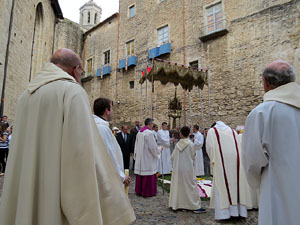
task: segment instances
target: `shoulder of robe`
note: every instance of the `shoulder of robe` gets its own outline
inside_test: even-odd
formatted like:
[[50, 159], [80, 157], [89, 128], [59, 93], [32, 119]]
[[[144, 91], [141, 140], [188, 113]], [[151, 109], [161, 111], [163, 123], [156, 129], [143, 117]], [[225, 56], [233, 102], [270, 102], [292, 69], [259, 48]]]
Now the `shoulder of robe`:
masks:
[[268, 102], [263, 102], [261, 103], [257, 106], [249, 113], [248, 117], [251, 117], [261, 113], [266, 113], [264, 112], [268, 111], [277, 104], [280, 104], [274, 101], [266, 101]]

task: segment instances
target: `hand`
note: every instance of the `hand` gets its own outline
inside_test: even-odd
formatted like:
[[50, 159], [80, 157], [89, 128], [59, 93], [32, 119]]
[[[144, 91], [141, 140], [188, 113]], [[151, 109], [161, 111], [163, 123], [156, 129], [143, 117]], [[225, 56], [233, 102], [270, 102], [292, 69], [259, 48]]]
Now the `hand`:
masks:
[[126, 176], [124, 182], [122, 183], [126, 186], [130, 186], [129, 185], [131, 181], [130, 177], [128, 176]]
[[170, 142], [174, 142], [175, 138], [173, 136], [170, 140]]

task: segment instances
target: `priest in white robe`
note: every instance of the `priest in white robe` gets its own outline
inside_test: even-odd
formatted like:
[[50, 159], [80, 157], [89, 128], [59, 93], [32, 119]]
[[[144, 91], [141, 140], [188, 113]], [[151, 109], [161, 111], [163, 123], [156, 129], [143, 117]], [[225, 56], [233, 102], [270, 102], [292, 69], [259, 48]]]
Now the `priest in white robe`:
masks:
[[213, 176], [212, 192], [211, 194], [210, 207], [215, 209], [215, 219], [218, 220], [228, 219], [231, 217], [247, 217], [247, 207], [251, 207], [249, 190], [247, 187], [248, 185], [245, 176], [240, 157], [240, 152], [236, 138], [237, 138], [237, 133], [231, 128], [219, 120], [208, 132], [206, 142], [206, 150], [211, 162], [211, 172]]
[[201, 134], [199, 130], [199, 126], [198, 125], [194, 125], [193, 128], [194, 141], [194, 145], [196, 153], [196, 155], [194, 163], [195, 170], [196, 176], [203, 176], [205, 175], [204, 168], [204, 164], [202, 148], [204, 142], [204, 138], [202, 134]]
[[[248, 181], [247, 180], [248, 186], [248, 187], [250, 195], [250, 200], [251, 206], [247, 209], [258, 209], [259, 195], [259, 188], [253, 188], [253, 187], [249, 185]], [[236, 128], [237, 134], [238, 132], [237, 138], [238, 146], [241, 153], [241, 157], [243, 155], [242, 140], [243, 133], [244, 129], [244, 126], [239, 126]]]
[[180, 135], [181, 139], [176, 145], [174, 150], [172, 154], [172, 159], [174, 163], [173, 171], [171, 181], [169, 200], [169, 205], [173, 210], [182, 209], [192, 210], [196, 212], [204, 212], [205, 210], [201, 209], [201, 201], [197, 186], [197, 183], [193, 163], [196, 155], [195, 151], [194, 146], [189, 138], [190, 128], [185, 126], [180, 129]]
[[263, 83], [265, 92], [264, 97], [264, 102], [260, 104], [251, 112], [247, 118], [245, 128], [243, 135], [243, 160], [246, 173], [249, 184], [256, 188], [260, 188], [259, 211], [259, 225], [298, 225], [300, 220], [299, 206], [300, 198], [300, 183], [299, 178], [300, 162], [300, 87], [295, 81], [296, 76], [291, 65], [284, 61], [278, 60], [267, 66], [262, 75]]
[[170, 174], [172, 170], [172, 165], [171, 156], [170, 145], [174, 140], [174, 138], [170, 138], [170, 133], [169, 135], [168, 127], [166, 122], [163, 122], [162, 125], [162, 129], [158, 131], [157, 135], [158, 139], [158, 143], [162, 146], [163, 150], [161, 154], [161, 156], [158, 163], [158, 172], [161, 174]]
[[46, 63], [44, 67], [30, 83], [19, 99], [16, 109], [14, 128], [14, 137], [11, 144], [0, 207], [0, 225], [12, 225], [16, 224], [25, 225], [112, 225], [129, 224], [133, 222], [135, 218], [133, 210], [125, 193], [120, 179], [115, 169], [102, 139], [99, 134], [92, 115], [87, 94], [79, 84], [82, 72], [80, 59], [75, 53], [68, 49], [60, 49], [53, 56], [50, 63]]
[[115, 136], [113, 134], [109, 127], [109, 123], [112, 119], [113, 113], [112, 102], [110, 99], [104, 98], [99, 98], [94, 101], [93, 109], [94, 113], [94, 119], [98, 129], [99, 133], [100, 134], [102, 138], [114, 165], [119, 175], [121, 180], [126, 187], [130, 184], [130, 177], [125, 175], [124, 171], [123, 156], [120, 146], [117, 141]]
[[151, 197], [156, 195], [157, 191], [157, 179], [156, 177], [158, 160], [160, 156], [161, 148], [157, 146], [152, 130], [153, 124], [153, 120], [148, 117], [145, 121], [145, 126], [137, 133], [134, 151], [135, 167], [134, 172], [136, 175], [136, 181], [135, 190], [136, 194], [145, 197]]

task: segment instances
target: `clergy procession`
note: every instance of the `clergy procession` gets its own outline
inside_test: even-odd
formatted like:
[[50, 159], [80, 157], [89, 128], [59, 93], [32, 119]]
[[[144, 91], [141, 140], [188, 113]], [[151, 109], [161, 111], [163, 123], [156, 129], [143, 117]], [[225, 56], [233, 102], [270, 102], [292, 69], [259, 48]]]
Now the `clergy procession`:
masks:
[[245, 124], [234, 129], [223, 121], [217, 121], [208, 128], [193, 124], [183, 126], [171, 131], [167, 121], [157, 125], [153, 118], [144, 118], [143, 123], [135, 120], [133, 128], [124, 123], [119, 130], [116, 126], [112, 129], [114, 118], [114, 106], [112, 100], [98, 96], [91, 109], [86, 91], [81, 87], [82, 64], [78, 55], [68, 48], [56, 51], [50, 60], [30, 83], [19, 99], [17, 106], [12, 140], [9, 146], [9, 157], [4, 153], [8, 147], [8, 126], [1, 122], [0, 150], [1, 156], [1, 178], [4, 182], [0, 203], [0, 225], [19, 225], [109, 225], [144, 224], [138, 222], [144, 217], [137, 214], [136, 202], [148, 201], [142, 208], [151, 210], [149, 204], [161, 197], [161, 189], [168, 200], [162, 207], [167, 208], [169, 214], [191, 216], [194, 212], [196, 224], [208, 224], [203, 222], [209, 214], [213, 214], [213, 224], [234, 219], [234, 224], [245, 224], [249, 212], [258, 212], [258, 225], [298, 225], [300, 220], [299, 206], [300, 192], [298, 175], [300, 158], [300, 106], [300, 86], [295, 82], [296, 76], [292, 66], [287, 62], [278, 59], [266, 66], [261, 77], [265, 93], [261, 104], [254, 108], [245, 120]]

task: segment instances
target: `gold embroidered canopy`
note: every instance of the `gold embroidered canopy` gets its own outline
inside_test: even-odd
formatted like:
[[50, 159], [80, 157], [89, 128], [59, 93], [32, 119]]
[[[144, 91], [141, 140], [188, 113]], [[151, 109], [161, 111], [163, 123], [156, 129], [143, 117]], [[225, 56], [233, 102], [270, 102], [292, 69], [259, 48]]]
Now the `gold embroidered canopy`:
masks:
[[[151, 82], [153, 74], [153, 81], [160, 81], [164, 86], [168, 83], [173, 83], [176, 87], [179, 83], [183, 89], [192, 90], [194, 86], [198, 87], [203, 90], [204, 84], [208, 85], [208, 78], [207, 71], [201, 71], [175, 64], [174, 65], [169, 62], [162, 61], [158, 61], [154, 60], [152, 68], [150, 72], [147, 76], [147, 79]], [[142, 84], [146, 81], [146, 75], [141, 77], [139, 83]]]

